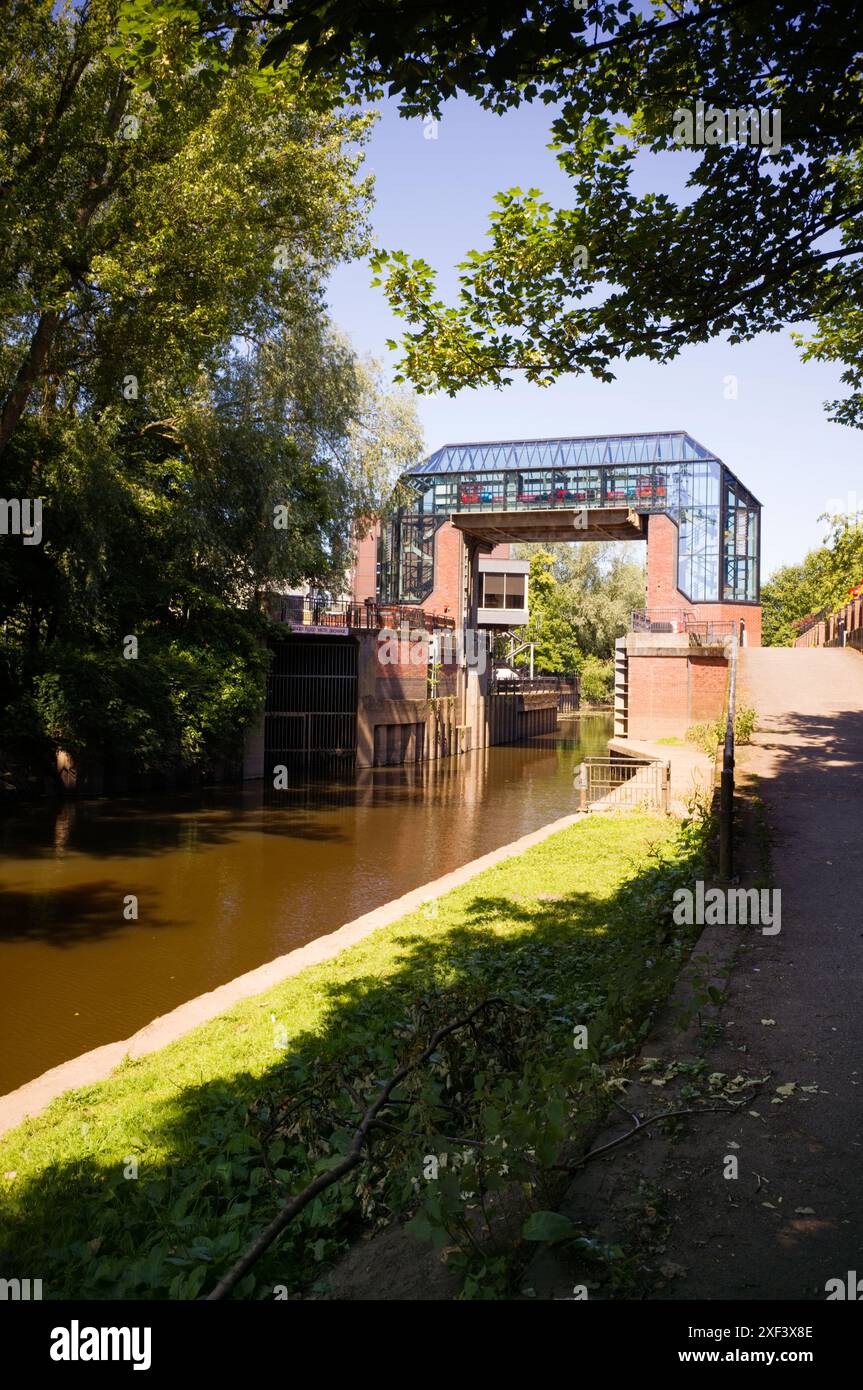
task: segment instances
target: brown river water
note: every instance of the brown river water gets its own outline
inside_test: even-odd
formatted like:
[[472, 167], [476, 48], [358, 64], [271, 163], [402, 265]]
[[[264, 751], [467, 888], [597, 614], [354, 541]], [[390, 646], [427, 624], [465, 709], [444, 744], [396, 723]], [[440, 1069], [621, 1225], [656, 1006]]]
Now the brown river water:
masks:
[[[584, 755], [605, 752], [613, 720], [605, 714], [561, 722], [559, 733], [417, 767], [369, 769], [341, 781], [316, 781], [279, 794], [257, 783], [193, 793], [31, 804], [0, 820], [0, 1094], [95, 1046], [128, 1036], [158, 1015], [577, 808], [572, 771]], [[138, 897], [138, 920], [124, 920], [124, 899]]]

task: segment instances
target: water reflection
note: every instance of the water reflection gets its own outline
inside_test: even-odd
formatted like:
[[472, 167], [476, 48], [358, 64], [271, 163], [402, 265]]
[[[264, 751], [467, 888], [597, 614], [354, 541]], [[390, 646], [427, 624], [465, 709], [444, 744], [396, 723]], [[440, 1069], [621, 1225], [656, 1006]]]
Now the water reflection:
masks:
[[[603, 751], [611, 730], [607, 716], [590, 716], [522, 746], [495, 748], [415, 768], [382, 768], [361, 772], [351, 779], [307, 783], [279, 793], [258, 785], [144, 798], [56, 803], [26, 808], [0, 825], [4, 872], [0, 889], [0, 977], [4, 1004], [0, 1029], [0, 1093], [85, 1049], [128, 1035], [153, 1017], [476, 857], [574, 809], [572, 769], [585, 754]], [[138, 898], [138, 920], [123, 918], [128, 894]]]

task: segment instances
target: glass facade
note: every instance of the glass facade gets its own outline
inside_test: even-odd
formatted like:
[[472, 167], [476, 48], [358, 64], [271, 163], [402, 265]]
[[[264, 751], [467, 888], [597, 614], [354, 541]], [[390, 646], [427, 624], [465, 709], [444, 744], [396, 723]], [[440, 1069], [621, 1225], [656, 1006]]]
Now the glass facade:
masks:
[[684, 433], [446, 446], [402, 479], [411, 494], [411, 503], [396, 510], [383, 529], [380, 554], [381, 596], [385, 602], [422, 602], [433, 591], [435, 531], [453, 513], [627, 506], [640, 513], [660, 512], [669, 515], [678, 525], [678, 589], [693, 602], [759, 602], [759, 504], [716, 456]]
[[722, 569], [722, 600], [727, 601], [757, 601], [759, 594], [759, 553], [760, 508], [755, 499], [726, 471]]
[[719, 600], [719, 558], [721, 466], [716, 461], [689, 466], [685, 476], [680, 476], [677, 503], [678, 541], [678, 569], [677, 586], [692, 602], [715, 601]]

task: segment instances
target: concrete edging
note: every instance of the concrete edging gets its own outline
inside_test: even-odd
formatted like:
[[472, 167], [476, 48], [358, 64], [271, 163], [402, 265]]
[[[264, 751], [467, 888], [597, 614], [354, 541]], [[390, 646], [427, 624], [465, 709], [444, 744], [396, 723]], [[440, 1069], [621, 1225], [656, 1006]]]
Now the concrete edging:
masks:
[[419, 908], [428, 898], [440, 896], [462, 885], [489, 868], [528, 849], [585, 818], [587, 813], [576, 812], [541, 827], [381, 906], [326, 934], [183, 1004], [158, 1017], [126, 1039], [97, 1047], [45, 1072], [0, 1099], [0, 1136], [21, 1123], [25, 1118], [38, 1116], [51, 1102], [65, 1092], [108, 1080], [116, 1067], [127, 1058], [139, 1058], [163, 1048], [242, 1001], [260, 994], [311, 966], [332, 958], [348, 947]]

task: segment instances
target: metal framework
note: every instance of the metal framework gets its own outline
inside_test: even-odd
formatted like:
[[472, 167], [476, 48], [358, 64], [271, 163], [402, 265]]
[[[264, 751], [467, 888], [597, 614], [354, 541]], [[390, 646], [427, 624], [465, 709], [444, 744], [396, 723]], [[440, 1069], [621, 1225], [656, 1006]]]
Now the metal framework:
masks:
[[670, 516], [678, 526], [677, 588], [692, 602], [759, 603], [760, 504], [718, 457], [684, 431], [661, 433], [448, 444], [411, 469], [403, 478], [414, 499], [396, 511], [381, 536], [381, 597], [386, 601], [423, 603], [434, 587], [435, 534], [444, 521], [456, 517], [463, 530], [472, 514], [550, 512], [554, 509], [627, 509], [641, 515], [659, 512]]
[[482, 442], [445, 445], [409, 471], [407, 476], [453, 473], [482, 473], [506, 470], [600, 467], [716, 459], [714, 455], [684, 431], [651, 433]]
[[323, 766], [334, 768], [352, 766], [356, 751], [356, 717], [358, 693], [358, 648], [355, 640], [289, 638], [276, 643], [268, 676], [265, 718], [265, 759], [269, 768], [282, 764], [289, 768]]

